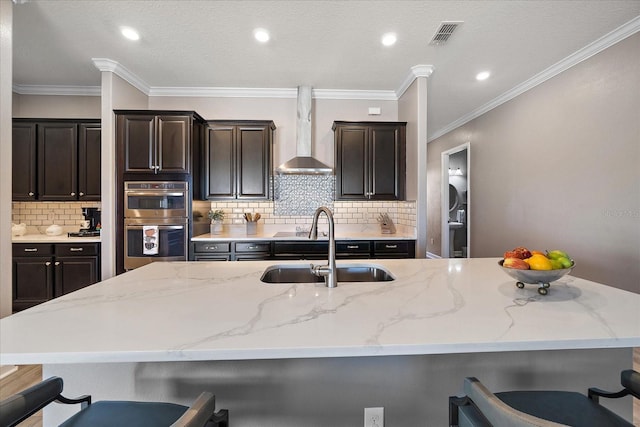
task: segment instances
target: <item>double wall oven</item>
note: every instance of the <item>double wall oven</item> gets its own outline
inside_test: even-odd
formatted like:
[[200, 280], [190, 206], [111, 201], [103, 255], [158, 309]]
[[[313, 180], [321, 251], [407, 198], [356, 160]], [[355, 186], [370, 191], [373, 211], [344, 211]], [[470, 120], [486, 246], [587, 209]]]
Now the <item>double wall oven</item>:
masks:
[[175, 261], [186, 260], [188, 255], [189, 201], [188, 183], [181, 181], [125, 181], [124, 186], [124, 270], [130, 270], [155, 261]]

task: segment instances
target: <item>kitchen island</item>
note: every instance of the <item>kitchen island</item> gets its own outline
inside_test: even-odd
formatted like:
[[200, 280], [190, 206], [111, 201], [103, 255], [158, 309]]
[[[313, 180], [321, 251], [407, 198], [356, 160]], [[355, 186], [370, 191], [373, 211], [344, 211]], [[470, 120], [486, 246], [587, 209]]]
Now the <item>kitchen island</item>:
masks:
[[[631, 348], [640, 346], [640, 296], [568, 275], [552, 284], [548, 295], [540, 296], [533, 285], [518, 290], [513, 280], [498, 268], [497, 259], [338, 261], [338, 265], [369, 263], [384, 267], [395, 276], [395, 281], [372, 283], [343, 283], [331, 290], [320, 284], [264, 284], [259, 276], [274, 261], [154, 263], [0, 320], [0, 364], [43, 364], [45, 375], [62, 375], [70, 395], [88, 393], [96, 398], [189, 400], [198, 389], [209, 388], [218, 396], [219, 407], [229, 407], [235, 425], [349, 425], [360, 424], [364, 406], [387, 406], [387, 418], [392, 425], [417, 425], [414, 420], [431, 418], [427, 425], [445, 425], [447, 395], [458, 393], [464, 375], [492, 375], [488, 383], [503, 386], [579, 387], [590, 386], [617, 388], [618, 370], [631, 367]], [[69, 414], [59, 407], [47, 411], [47, 425]], [[630, 415], [630, 404], [622, 409]]]

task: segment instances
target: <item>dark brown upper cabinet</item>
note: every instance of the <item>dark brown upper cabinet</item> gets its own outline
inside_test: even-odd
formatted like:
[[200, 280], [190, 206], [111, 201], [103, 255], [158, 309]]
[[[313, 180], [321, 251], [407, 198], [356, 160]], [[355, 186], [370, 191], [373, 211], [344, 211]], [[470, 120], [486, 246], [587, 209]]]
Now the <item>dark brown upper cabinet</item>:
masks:
[[118, 144], [122, 146], [123, 153], [122, 166], [122, 172], [127, 173], [154, 174], [191, 174], [192, 136], [192, 128], [194, 117], [190, 114], [156, 114], [152, 112], [116, 111], [117, 117], [117, 132]]
[[336, 121], [333, 126], [335, 143], [336, 179], [336, 200], [405, 200], [406, 165], [406, 122], [352, 122]]
[[78, 160], [78, 141], [77, 136], [78, 132], [76, 123], [39, 123], [38, 128], [37, 156], [38, 170], [38, 199], [42, 201], [77, 200], [78, 192], [77, 186]]
[[101, 196], [101, 129], [100, 124], [94, 124], [82, 123], [79, 125], [78, 146], [78, 192], [79, 200], [100, 200]]
[[12, 165], [13, 187], [13, 200], [69, 201], [86, 200], [100, 200], [100, 154], [101, 129], [99, 120], [82, 121], [63, 119], [14, 119], [13, 130], [13, 161]]
[[19, 201], [37, 200], [37, 193], [36, 134], [36, 124], [31, 122], [14, 122], [12, 134], [12, 200]]
[[273, 133], [276, 127], [272, 121], [209, 121], [207, 127], [204, 147], [205, 169], [204, 174], [203, 198], [208, 200], [231, 199], [267, 199], [271, 198], [272, 151]]

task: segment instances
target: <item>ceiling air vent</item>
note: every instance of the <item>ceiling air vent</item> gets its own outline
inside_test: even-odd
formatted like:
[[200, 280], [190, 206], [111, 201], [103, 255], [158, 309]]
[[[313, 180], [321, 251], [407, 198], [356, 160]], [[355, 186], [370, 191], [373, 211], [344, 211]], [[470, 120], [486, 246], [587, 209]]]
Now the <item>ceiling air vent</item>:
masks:
[[460, 24], [461, 25], [464, 21], [444, 21], [436, 32], [429, 44], [434, 45], [442, 45], [446, 43]]

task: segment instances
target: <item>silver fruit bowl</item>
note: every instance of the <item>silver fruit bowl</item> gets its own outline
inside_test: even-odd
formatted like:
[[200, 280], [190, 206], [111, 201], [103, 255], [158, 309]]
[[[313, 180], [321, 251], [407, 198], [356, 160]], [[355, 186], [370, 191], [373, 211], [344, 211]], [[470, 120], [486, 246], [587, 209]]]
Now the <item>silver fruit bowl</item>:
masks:
[[575, 266], [575, 262], [572, 260], [572, 266], [568, 268], [551, 270], [526, 270], [503, 267], [504, 258], [498, 262], [501, 269], [507, 274], [516, 280], [516, 286], [519, 288], [523, 288], [525, 284], [539, 284], [538, 292], [543, 295], [546, 295], [551, 282], [556, 281], [562, 277], [570, 273]]

